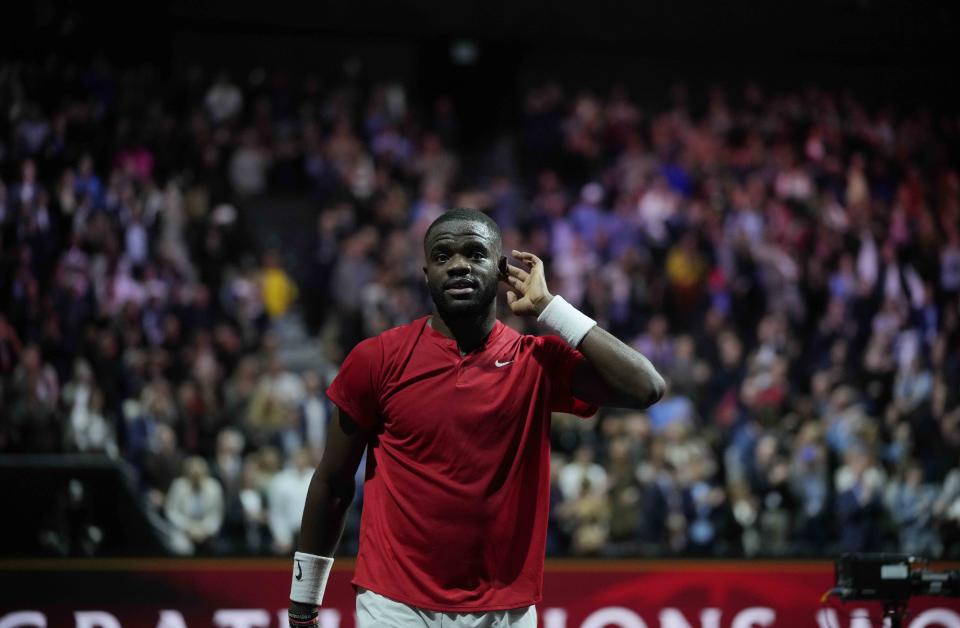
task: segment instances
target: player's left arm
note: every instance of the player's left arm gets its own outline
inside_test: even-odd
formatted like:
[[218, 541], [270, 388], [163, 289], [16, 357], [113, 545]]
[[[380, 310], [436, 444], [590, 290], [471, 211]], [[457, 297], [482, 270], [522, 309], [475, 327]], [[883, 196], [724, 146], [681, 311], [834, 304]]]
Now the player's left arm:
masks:
[[[592, 325], [575, 346], [586, 359], [578, 365], [572, 379], [572, 392], [575, 397], [593, 405], [643, 409], [655, 403], [664, 395], [665, 381], [648, 359], [597, 325]], [[543, 262], [532, 253], [512, 251], [513, 256], [528, 266], [529, 270], [508, 264], [504, 279], [512, 289], [507, 294], [508, 305], [515, 314], [540, 316], [555, 297], [547, 289]], [[581, 323], [575, 316], [568, 324], [576, 337], [576, 329]], [[573, 307], [563, 303], [566, 308]]]

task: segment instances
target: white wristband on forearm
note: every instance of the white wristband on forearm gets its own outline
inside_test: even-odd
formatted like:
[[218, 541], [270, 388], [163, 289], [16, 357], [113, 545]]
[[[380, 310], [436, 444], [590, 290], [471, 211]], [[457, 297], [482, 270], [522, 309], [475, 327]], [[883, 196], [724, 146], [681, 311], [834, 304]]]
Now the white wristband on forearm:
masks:
[[296, 602], [318, 606], [321, 604], [325, 588], [334, 560], [335, 559], [301, 552], [295, 552], [290, 599]]
[[538, 321], [554, 331], [573, 347], [576, 348], [585, 335], [596, 325], [596, 321], [585, 315], [558, 295], [554, 295], [550, 302], [538, 317]]

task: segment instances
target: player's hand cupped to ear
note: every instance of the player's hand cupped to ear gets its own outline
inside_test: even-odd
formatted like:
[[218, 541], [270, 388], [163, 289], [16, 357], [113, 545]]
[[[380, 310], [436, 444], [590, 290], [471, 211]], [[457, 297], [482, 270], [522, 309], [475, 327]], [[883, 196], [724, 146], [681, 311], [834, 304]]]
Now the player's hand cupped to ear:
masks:
[[507, 292], [507, 303], [513, 313], [517, 315], [529, 315], [538, 316], [554, 296], [548, 290], [545, 277], [545, 269], [542, 260], [532, 253], [513, 250], [512, 255], [530, 269], [529, 270], [506, 263], [506, 276], [504, 280], [512, 289]]

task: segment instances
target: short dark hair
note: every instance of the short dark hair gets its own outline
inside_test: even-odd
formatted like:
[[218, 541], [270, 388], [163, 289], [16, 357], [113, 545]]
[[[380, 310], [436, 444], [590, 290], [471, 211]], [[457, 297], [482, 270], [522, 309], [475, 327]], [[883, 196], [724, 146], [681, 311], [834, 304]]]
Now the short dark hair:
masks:
[[447, 211], [434, 220], [428, 228], [424, 236], [424, 246], [425, 249], [432, 233], [436, 228], [445, 223], [455, 221], [475, 222], [483, 225], [488, 228], [494, 236], [495, 244], [499, 252], [502, 248], [502, 238], [501, 231], [498, 224], [487, 214], [479, 210], [471, 208], [452, 208]]

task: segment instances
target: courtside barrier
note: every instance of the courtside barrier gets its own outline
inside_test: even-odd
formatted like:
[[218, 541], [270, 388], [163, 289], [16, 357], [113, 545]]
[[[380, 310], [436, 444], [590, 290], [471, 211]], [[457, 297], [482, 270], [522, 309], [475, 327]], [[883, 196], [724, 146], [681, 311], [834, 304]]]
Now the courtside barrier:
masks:
[[[780, 627], [863, 628], [881, 625], [878, 605], [860, 603], [819, 602], [822, 594], [833, 584], [833, 566], [829, 561], [794, 562], [776, 561], [592, 561], [556, 560], [547, 562], [542, 602], [537, 606], [542, 628], [721, 628]], [[198, 627], [269, 628], [286, 626], [286, 600], [289, 590], [289, 561], [269, 559], [78, 559], [70, 560], [0, 560], [0, 628], [39, 627], [116, 628], [193, 628]], [[320, 621], [323, 628], [354, 628], [353, 597], [349, 581], [353, 568], [352, 560], [339, 559], [331, 576]], [[919, 598], [912, 601], [905, 626], [960, 628], [960, 600], [939, 598]]]

